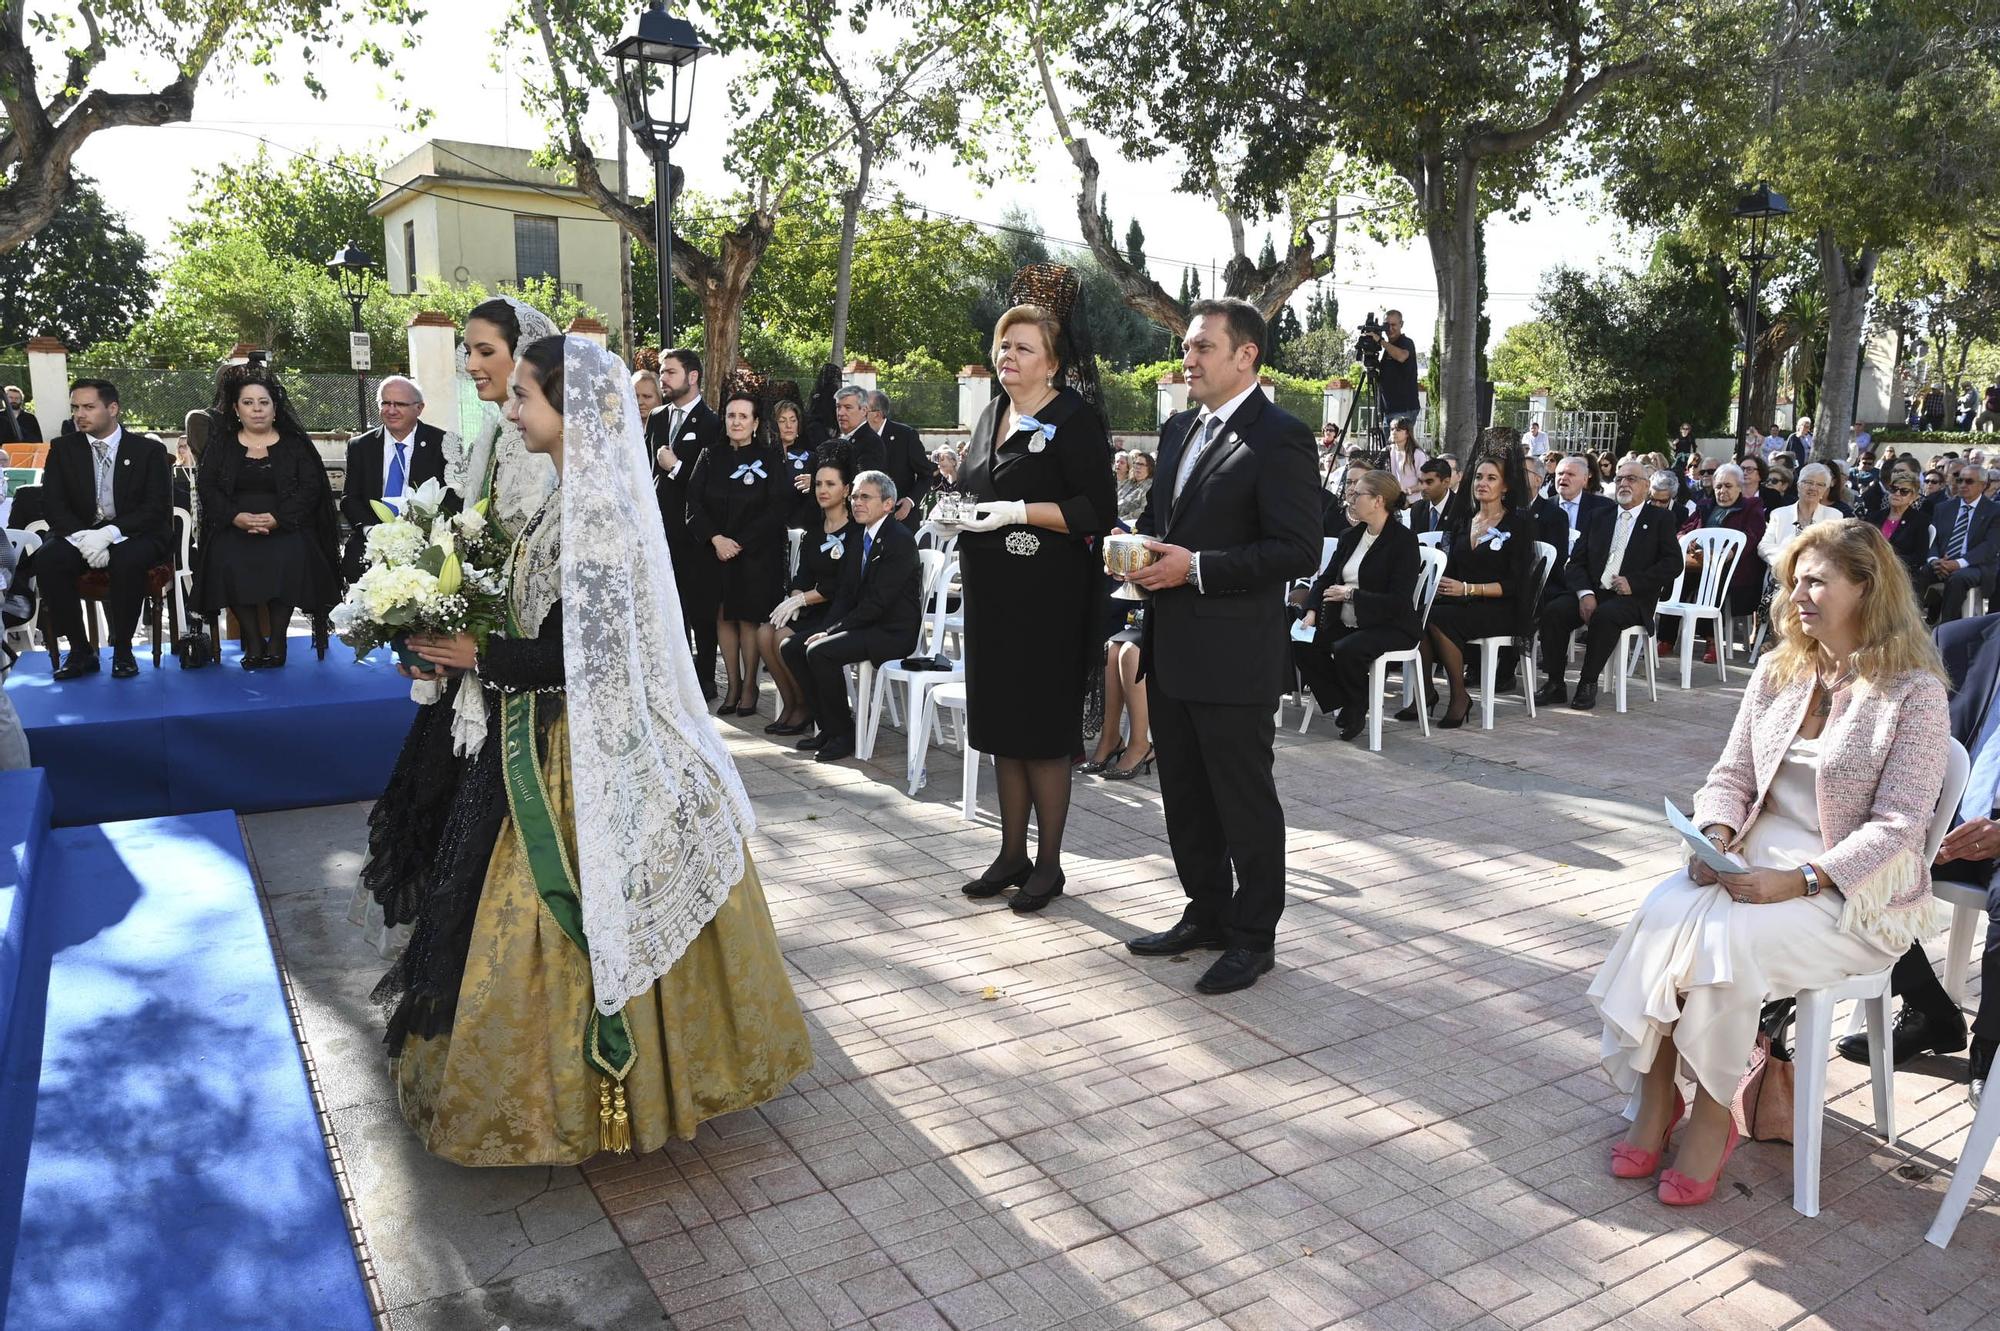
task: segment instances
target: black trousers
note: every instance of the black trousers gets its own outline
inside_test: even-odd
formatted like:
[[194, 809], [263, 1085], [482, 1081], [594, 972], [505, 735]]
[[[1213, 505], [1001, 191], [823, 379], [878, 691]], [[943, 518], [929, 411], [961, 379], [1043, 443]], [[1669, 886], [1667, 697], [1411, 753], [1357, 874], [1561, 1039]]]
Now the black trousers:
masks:
[[813, 721], [824, 735], [854, 737], [854, 720], [847, 696], [843, 666], [865, 662], [877, 665], [908, 656], [915, 646], [914, 635], [897, 634], [875, 627], [833, 633], [807, 646], [807, 638], [797, 634], [785, 640], [780, 650], [785, 662], [802, 686]]
[[[1988, 925], [1980, 966], [1981, 995], [1971, 1030], [1975, 1037], [2000, 1044], [2000, 882], [1994, 879], [1995, 861], [1949, 861], [1933, 867], [1933, 878], [1986, 886]], [[1939, 981], [1921, 941], [1917, 942], [1898, 960], [1892, 972], [1892, 993], [1935, 1015], [1948, 1015], [1952, 1000]]]
[[[1599, 592], [1587, 629], [1578, 684], [1594, 684], [1615, 650], [1622, 630], [1650, 623], [1655, 602], [1636, 597]], [[1540, 652], [1543, 671], [1550, 682], [1563, 680], [1569, 637], [1576, 628], [1584, 625], [1579, 594], [1565, 591], [1548, 601], [1540, 615]]]
[[1369, 674], [1374, 661], [1385, 652], [1416, 647], [1417, 638], [1393, 626], [1355, 627], [1321, 622], [1311, 643], [1294, 643], [1294, 661], [1302, 681], [1313, 693], [1322, 711], [1332, 715], [1347, 707], [1367, 708]]
[[[165, 543], [149, 536], [131, 536], [109, 548], [109, 589], [104, 602], [112, 647], [122, 650], [129, 649], [147, 591], [148, 570], [167, 560]], [[36, 553], [34, 567], [38, 589], [52, 633], [68, 639], [73, 651], [87, 648], [81, 600], [76, 591], [77, 577], [90, 570], [81, 552], [68, 539], [58, 537], [47, 540]]]
[[1169, 842], [1178, 875], [1189, 902], [1185, 917], [1222, 928], [1231, 946], [1270, 951], [1285, 902], [1285, 824], [1273, 777], [1274, 704], [1235, 705], [1187, 702], [1166, 693], [1157, 680], [1148, 680], [1151, 723]]
[[668, 535], [670, 553], [676, 573], [676, 582], [685, 625], [691, 637], [691, 648], [699, 685], [705, 698], [714, 698], [714, 681], [719, 654], [717, 617], [720, 606], [720, 586], [704, 575], [709, 571], [701, 565], [699, 543], [684, 534], [676, 535], [670, 531]]
[[1939, 622], [1950, 622], [1963, 617], [1966, 594], [1969, 590], [1983, 586], [1986, 579], [1986, 571], [1976, 566], [1968, 565], [1942, 577], [1927, 564], [1914, 579], [1916, 590], [1921, 600], [1931, 587], [1942, 586], [1942, 598]]

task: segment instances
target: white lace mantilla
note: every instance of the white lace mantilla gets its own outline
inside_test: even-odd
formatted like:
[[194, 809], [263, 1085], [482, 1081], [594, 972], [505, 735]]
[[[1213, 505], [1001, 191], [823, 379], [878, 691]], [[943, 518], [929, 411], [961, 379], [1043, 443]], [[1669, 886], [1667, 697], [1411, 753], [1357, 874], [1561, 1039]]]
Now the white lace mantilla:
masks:
[[581, 904], [599, 1012], [612, 1014], [667, 973], [717, 912], [745, 871], [745, 840], [755, 826], [749, 798], [702, 700], [680, 610], [678, 593], [646, 462], [639, 411], [624, 364], [589, 339], [566, 339], [564, 377], [564, 481], [559, 490], [562, 624]]

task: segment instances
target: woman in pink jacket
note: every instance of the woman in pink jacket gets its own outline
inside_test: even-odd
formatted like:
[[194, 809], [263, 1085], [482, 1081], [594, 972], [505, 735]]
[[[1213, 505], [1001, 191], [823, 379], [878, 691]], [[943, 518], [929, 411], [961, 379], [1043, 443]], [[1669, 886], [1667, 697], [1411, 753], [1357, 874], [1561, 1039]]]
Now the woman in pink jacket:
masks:
[[1724, 751], [1695, 800], [1694, 820], [1713, 841], [1751, 867], [1719, 877], [1696, 859], [1653, 889], [1615, 945], [1588, 993], [1604, 1020], [1602, 1059], [1614, 1082], [1638, 1100], [1632, 1128], [1612, 1153], [1612, 1173], [1621, 1178], [1650, 1177], [1658, 1168], [1667, 1140], [1687, 1109], [1678, 1083], [1692, 1079], [1695, 1099], [1676, 1158], [1659, 1183], [1660, 1200], [1676, 1206], [1707, 1201], [1737, 1140], [1729, 1103], [1747, 1067], [1763, 1002], [1888, 967], [1929, 925], [1933, 901], [1923, 848], [1943, 781], [1950, 736], [1945, 670], [1917, 612], [1907, 573], [1879, 532], [1863, 520], [1844, 520], [1807, 527], [1780, 555], [1774, 604], [1779, 646], [1767, 653], [1746, 690]]

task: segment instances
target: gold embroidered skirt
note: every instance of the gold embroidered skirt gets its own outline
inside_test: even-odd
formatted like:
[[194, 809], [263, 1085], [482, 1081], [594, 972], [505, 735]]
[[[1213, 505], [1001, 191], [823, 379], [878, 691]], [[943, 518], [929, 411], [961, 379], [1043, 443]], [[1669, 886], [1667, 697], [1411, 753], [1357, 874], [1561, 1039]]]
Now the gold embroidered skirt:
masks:
[[[434, 1039], [410, 1038], [393, 1066], [402, 1112], [429, 1151], [460, 1164], [487, 1166], [578, 1163], [598, 1153], [600, 1130], [599, 1073], [585, 1062], [584, 1043], [594, 993], [589, 963], [544, 906], [510, 820], [502, 826], [483, 886], [452, 1031]], [[754, 865], [746, 853], [745, 872], [718, 913], [665, 977], [623, 1009], [637, 1059], [623, 1084], [635, 1150], [650, 1153], [674, 1137], [692, 1139], [700, 1122], [770, 1100], [812, 1063], [809, 1034], [790, 984]], [[552, 813], [574, 858], [574, 805], [570, 786], [566, 722], [558, 716], [549, 727], [542, 766]]]

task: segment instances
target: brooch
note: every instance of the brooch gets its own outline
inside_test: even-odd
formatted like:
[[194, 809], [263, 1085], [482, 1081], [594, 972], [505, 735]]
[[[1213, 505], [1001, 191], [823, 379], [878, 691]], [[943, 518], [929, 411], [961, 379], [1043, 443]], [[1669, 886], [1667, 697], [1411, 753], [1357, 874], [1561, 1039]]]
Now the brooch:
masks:
[[1016, 420], [1016, 433], [1027, 431], [1037, 432], [1037, 436], [1028, 440], [1027, 451], [1032, 454], [1037, 454], [1045, 450], [1049, 442], [1053, 440], [1057, 429], [1055, 425], [1041, 422], [1031, 415], [1023, 415]]
[[1004, 547], [1007, 553], [1018, 556], [1032, 556], [1039, 552], [1041, 541], [1037, 535], [1028, 531], [1014, 531], [1007, 535], [1004, 542]]

